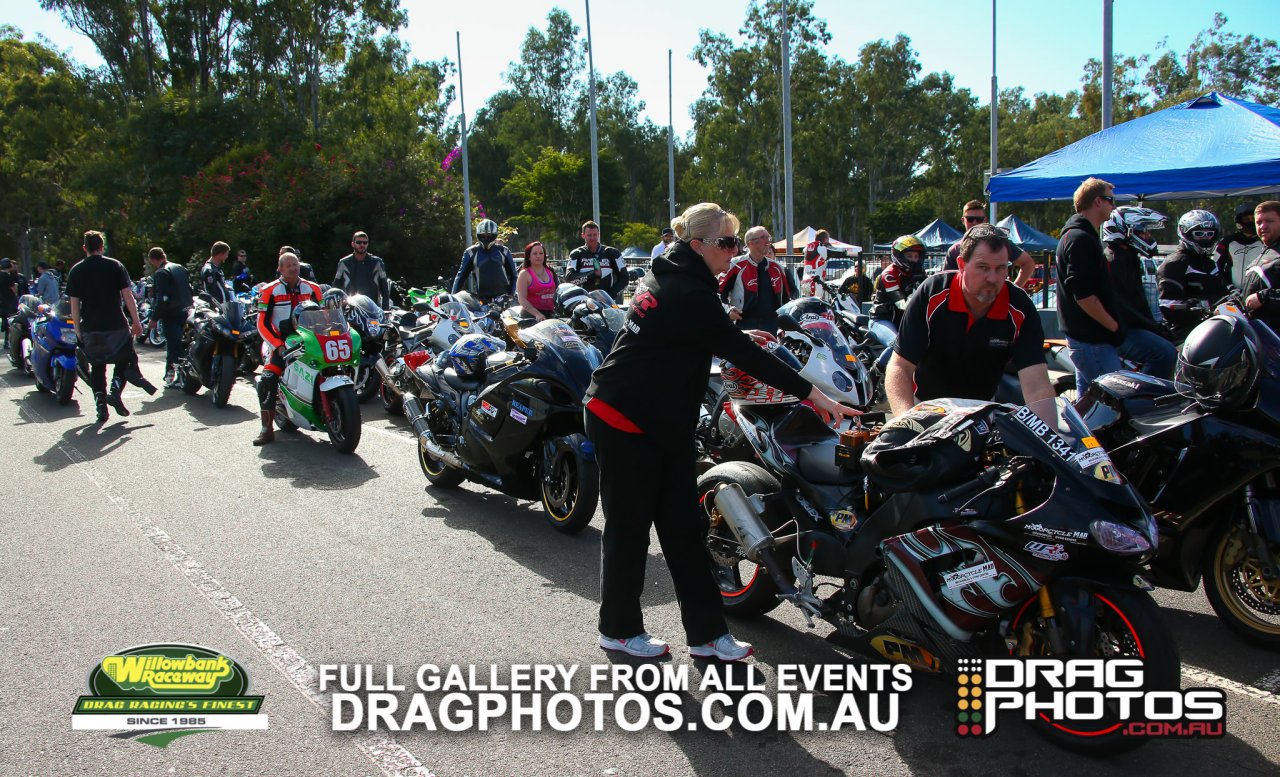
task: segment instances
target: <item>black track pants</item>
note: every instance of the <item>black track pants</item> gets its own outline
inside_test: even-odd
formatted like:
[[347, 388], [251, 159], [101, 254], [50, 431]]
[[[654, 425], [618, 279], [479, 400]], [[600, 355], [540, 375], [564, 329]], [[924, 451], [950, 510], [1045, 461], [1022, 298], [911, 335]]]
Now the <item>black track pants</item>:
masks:
[[586, 432], [595, 447], [601, 478], [601, 498], [606, 521], [602, 540], [600, 631], [606, 638], [627, 639], [645, 631], [640, 605], [651, 526], [655, 528], [673, 580], [689, 645], [707, 643], [729, 632], [722, 613], [720, 592], [712, 574], [706, 540], [708, 522], [699, 505], [696, 490], [696, 456], [692, 434], [673, 440], [654, 440], [648, 435], [626, 433], [610, 426], [586, 410]]

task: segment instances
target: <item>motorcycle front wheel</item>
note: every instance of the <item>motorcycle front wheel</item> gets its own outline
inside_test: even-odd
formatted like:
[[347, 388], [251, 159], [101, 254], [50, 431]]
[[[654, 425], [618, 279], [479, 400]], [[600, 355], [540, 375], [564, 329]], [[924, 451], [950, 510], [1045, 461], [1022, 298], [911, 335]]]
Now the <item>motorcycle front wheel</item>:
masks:
[[[1211, 606], [1226, 626], [1249, 641], [1270, 649], [1280, 648], [1280, 579], [1267, 579], [1257, 556], [1255, 537], [1238, 521], [1226, 522], [1212, 536], [1206, 547], [1203, 566], [1205, 592]], [[1268, 546], [1272, 553], [1270, 565], [1280, 564], [1280, 555]]]
[[[1143, 692], [1179, 690], [1181, 664], [1173, 636], [1168, 629], [1155, 602], [1148, 593], [1133, 589], [1110, 588], [1092, 589], [1077, 585], [1051, 583], [1052, 600], [1057, 611], [1056, 621], [1065, 632], [1072, 620], [1079, 619], [1082, 634], [1065, 634], [1067, 641], [1081, 643], [1071, 655], [1054, 655], [1050, 647], [1045, 624], [1036, 605], [1037, 597], [1032, 597], [1015, 617], [1010, 626], [1011, 635], [1018, 638], [1018, 646], [1009, 654], [1029, 658], [1116, 658], [1143, 660]], [[1135, 749], [1146, 742], [1146, 738], [1126, 736], [1116, 707], [1108, 703], [1101, 719], [1084, 722], [1054, 721], [1042, 713], [1032, 725], [1036, 732], [1058, 746], [1090, 756], [1111, 755]], [[1085, 688], [1078, 684], [1074, 690], [1106, 691], [1102, 686]]]
[[59, 405], [65, 405], [69, 404], [72, 398], [76, 379], [76, 372], [56, 365], [53, 368], [53, 374], [55, 386], [55, 396]]
[[149, 345], [155, 348], [160, 348], [166, 346], [166, 340], [163, 328], [162, 326], [156, 326], [149, 331], [146, 338]]
[[558, 450], [549, 461], [545, 461], [541, 481], [541, 496], [545, 514], [551, 526], [562, 533], [576, 534], [589, 525], [598, 503], [599, 493], [599, 476], [596, 464], [571, 450]]
[[[781, 486], [773, 476], [758, 465], [742, 462], [728, 462], [713, 467], [698, 479], [699, 504], [708, 520], [707, 546], [713, 575], [720, 589], [725, 613], [737, 617], [757, 617], [768, 613], [780, 604], [778, 586], [767, 570], [747, 558], [731, 528], [715, 508], [714, 495], [720, 486], [737, 483], [747, 495], [778, 492]], [[775, 506], [769, 505], [763, 519], [770, 530], [776, 531], [787, 519]], [[781, 562], [790, 563], [782, 547], [775, 550]]]
[[381, 376], [373, 366], [360, 368], [360, 379], [355, 388], [358, 402], [362, 404], [366, 402], [376, 394], [381, 387], [382, 383]]
[[211, 396], [214, 407], [223, 407], [227, 405], [236, 376], [236, 366], [234, 357], [229, 354], [223, 354], [217, 357], [212, 367], [215, 372]]
[[349, 385], [341, 385], [329, 393], [329, 403], [330, 415], [327, 425], [328, 438], [338, 451], [344, 453], [354, 453], [361, 436], [361, 420], [359, 407], [353, 387]]

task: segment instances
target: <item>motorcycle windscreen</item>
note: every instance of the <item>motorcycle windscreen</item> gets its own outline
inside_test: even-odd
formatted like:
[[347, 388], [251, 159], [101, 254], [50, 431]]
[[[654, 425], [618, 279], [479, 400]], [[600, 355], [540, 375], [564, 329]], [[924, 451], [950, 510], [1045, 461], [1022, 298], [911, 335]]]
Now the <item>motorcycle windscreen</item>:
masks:
[[474, 317], [472, 312], [466, 304], [455, 300], [451, 300], [436, 308], [435, 313], [442, 318], [457, 322], [466, 322], [468, 326], [474, 322]]
[[297, 313], [296, 324], [298, 330], [306, 330], [315, 335], [330, 337], [348, 333], [349, 329], [348, 323], [340, 311], [329, 308], [318, 308], [313, 310], [304, 310]]
[[1008, 424], [1017, 424], [1041, 440], [1060, 461], [1097, 480], [1116, 485], [1123, 485], [1125, 481], [1114, 466], [1107, 452], [1093, 435], [1088, 426], [1072, 404], [1058, 396], [1035, 401], [1024, 406], [1013, 408], [1006, 414], [998, 415], [997, 425], [1007, 428]]
[[539, 349], [539, 360], [550, 358], [557, 360], [562, 369], [558, 370], [566, 384], [580, 399], [590, 385], [591, 375], [600, 365], [602, 360], [599, 350], [585, 343], [564, 321], [557, 319], [547, 319], [522, 331], [523, 340], [530, 343], [539, 342], [544, 346]]
[[865, 367], [852, 352], [847, 340], [832, 320], [822, 319], [805, 321], [801, 326], [804, 331], [824, 344], [831, 350], [834, 362], [831, 378], [836, 388], [849, 396], [840, 399], [850, 401], [857, 405], [869, 404], [871, 400], [869, 380]]
[[230, 328], [234, 330], [243, 331], [247, 328], [244, 323], [245, 317], [245, 305], [241, 300], [233, 296], [219, 306], [219, 310]]

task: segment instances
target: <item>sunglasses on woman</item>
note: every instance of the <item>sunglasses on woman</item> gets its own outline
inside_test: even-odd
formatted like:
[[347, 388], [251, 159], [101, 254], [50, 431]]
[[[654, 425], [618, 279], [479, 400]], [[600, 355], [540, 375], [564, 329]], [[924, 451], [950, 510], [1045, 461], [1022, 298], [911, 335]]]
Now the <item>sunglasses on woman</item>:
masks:
[[717, 238], [704, 240], [704, 242], [712, 242], [718, 247], [723, 250], [741, 251], [743, 244], [742, 240], [733, 234], [726, 236], [721, 236]]

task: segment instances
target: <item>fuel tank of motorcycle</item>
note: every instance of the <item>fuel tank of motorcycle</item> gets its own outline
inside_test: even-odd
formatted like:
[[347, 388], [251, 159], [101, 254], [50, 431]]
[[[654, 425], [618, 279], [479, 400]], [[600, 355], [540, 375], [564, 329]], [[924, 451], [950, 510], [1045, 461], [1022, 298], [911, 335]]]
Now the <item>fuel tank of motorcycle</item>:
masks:
[[1192, 401], [1179, 395], [1174, 382], [1134, 372], [1122, 371], [1104, 375], [1093, 381], [1084, 396], [1077, 401], [1076, 408], [1092, 432], [1103, 440], [1109, 450], [1131, 441], [1147, 431], [1162, 430], [1183, 421], [1195, 420], [1198, 414], [1182, 412]]

